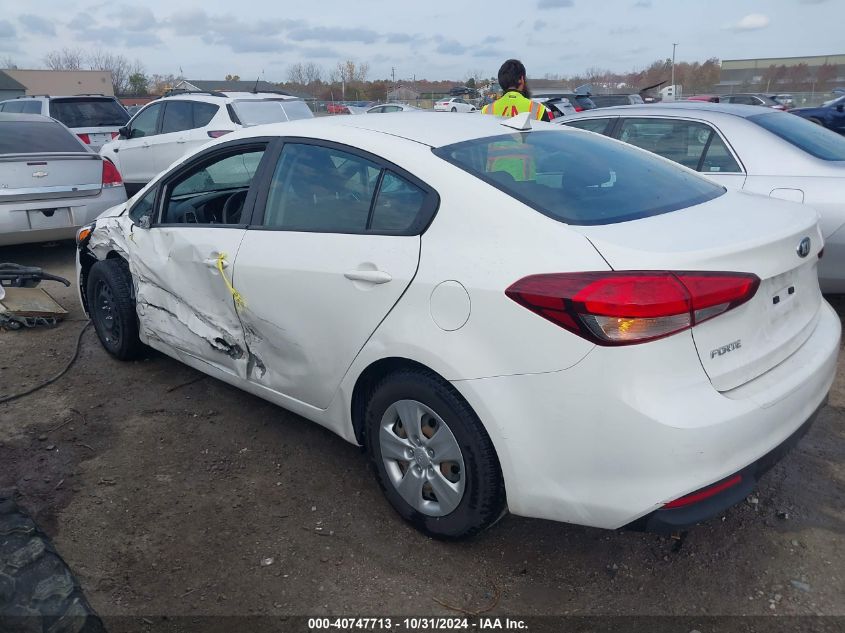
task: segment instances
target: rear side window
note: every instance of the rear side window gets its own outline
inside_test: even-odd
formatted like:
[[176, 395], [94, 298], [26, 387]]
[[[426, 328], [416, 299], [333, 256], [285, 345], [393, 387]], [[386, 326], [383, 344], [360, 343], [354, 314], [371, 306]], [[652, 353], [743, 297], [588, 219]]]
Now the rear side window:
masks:
[[581, 225], [611, 224], [662, 214], [706, 202], [722, 195], [725, 189], [701, 177], [684, 171], [655, 157], [631, 149], [598, 135], [555, 131], [532, 131], [477, 139], [434, 149], [434, 153], [549, 217], [567, 223]]
[[592, 132], [607, 135], [612, 124], [612, 122], [616, 120], [616, 118], [602, 118], [598, 119], [578, 119], [564, 122], [565, 125]]
[[80, 98], [66, 99], [59, 98], [50, 100], [50, 116], [60, 121], [70, 128], [91, 127], [122, 127], [129, 121], [129, 116], [125, 109], [113, 99], [105, 98]]
[[627, 95], [594, 95], [590, 98], [597, 107], [606, 107], [622, 105], [628, 105], [629, 101]]
[[193, 102], [193, 128], [199, 128], [204, 127], [209, 124], [218, 111], [219, 106], [210, 103], [200, 102]]
[[426, 194], [423, 190], [395, 174], [385, 170], [373, 210], [370, 228], [375, 231], [384, 232], [403, 232], [409, 230], [422, 210], [426, 200]]
[[54, 122], [10, 121], [2, 121], [0, 125], [0, 154], [19, 154], [53, 152], [76, 152], [87, 153], [86, 149], [71, 132], [62, 126]]
[[36, 100], [22, 100], [20, 101], [8, 102], [4, 104], [2, 110], [3, 112], [12, 113], [41, 114], [42, 108], [41, 102]]
[[269, 100], [237, 100], [232, 105], [240, 123], [245, 126], [249, 126], [281, 122], [300, 119], [312, 118], [313, 114], [305, 102], [296, 100]]
[[781, 112], [773, 112], [749, 117], [749, 120], [779, 137], [798, 148], [817, 158], [828, 161], [845, 161], [845, 137], [797, 116]]

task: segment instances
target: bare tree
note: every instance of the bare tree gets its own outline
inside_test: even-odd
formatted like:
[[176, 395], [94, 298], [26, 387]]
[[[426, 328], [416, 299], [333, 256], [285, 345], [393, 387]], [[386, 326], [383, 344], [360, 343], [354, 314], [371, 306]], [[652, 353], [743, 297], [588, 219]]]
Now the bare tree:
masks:
[[150, 94], [163, 94], [174, 87], [178, 81], [178, 78], [171, 74], [166, 75], [152, 74], [148, 79], [147, 87]]
[[305, 68], [303, 64], [298, 62], [290, 65], [287, 70], [288, 81], [293, 84], [304, 85], [306, 84], [305, 72]]
[[307, 62], [302, 68], [304, 84], [309, 85], [316, 83], [320, 83], [322, 80], [322, 68], [314, 62]]
[[77, 48], [69, 48], [65, 47], [64, 49], [52, 51], [44, 57], [44, 62], [48, 69], [55, 70], [78, 70], [82, 69], [86, 56], [84, 50]]
[[8, 55], [0, 59], [0, 68], [7, 69], [18, 69], [18, 64], [17, 66], [15, 59]]
[[[97, 49], [87, 56], [87, 65], [89, 69], [94, 70], [107, 71], [111, 73], [113, 88], [115, 94], [122, 94], [129, 90], [129, 78], [132, 73], [129, 61], [122, 55], [109, 53], [99, 49]], [[135, 61], [136, 66], [141, 62]]]

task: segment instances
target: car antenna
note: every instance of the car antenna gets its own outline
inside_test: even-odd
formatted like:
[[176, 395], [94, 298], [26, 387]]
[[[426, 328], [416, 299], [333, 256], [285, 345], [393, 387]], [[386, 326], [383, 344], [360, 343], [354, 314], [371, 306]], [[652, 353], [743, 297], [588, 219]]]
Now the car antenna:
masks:
[[260, 77], [257, 77], [253, 90], [253, 94], [257, 94], [257, 89]]
[[509, 118], [501, 122], [501, 125], [522, 131], [528, 131], [532, 130], [531, 121], [531, 112], [526, 112], [517, 115], [511, 118]]

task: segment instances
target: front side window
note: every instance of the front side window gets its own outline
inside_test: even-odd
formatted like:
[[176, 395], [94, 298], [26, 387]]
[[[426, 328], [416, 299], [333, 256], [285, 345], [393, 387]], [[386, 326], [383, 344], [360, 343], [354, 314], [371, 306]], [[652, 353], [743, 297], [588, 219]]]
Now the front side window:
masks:
[[[623, 119], [619, 134], [619, 139], [695, 170], [701, 170], [705, 152], [715, 139], [720, 144], [717, 133], [708, 125], [698, 122], [675, 119], [641, 118]], [[739, 171], [734, 162], [734, 171]], [[726, 147], [722, 146], [723, 151], [727, 153]]]
[[264, 153], [264, 147], [250, 147], [231, 151], [204, 160], [181, 175], [167, 186], [161, 221], [164, 224], [241, 224], [241, 215], [248, 191]]
[[689, 173], [650, 155], [633, 150], [601, 136], [557, 131], [531, 131], [476, 139], [434, 149], [435, 154], [551, 218], [570, 224], [591, 225], [623, 222], [670, 212], [706, 202], [724, 194], [725, 189], [699, 176]]
[[845, 137], [800, 117], [779, 112], [772, 112], [763, 114], [751, 116], [748, 120], [765, 129], [803, 151], [817, 158], [827, 161], [845, 161]]
[[132, 208], [129, 213], [130, 219], [136, 224], [141, 224], [143, 217], [147, 217], [150, 222], [154, 214], [154, 205], [157, 187], [152, 187]]
[[157, 103], [146, 108], [142, 111], [138, 113], [132, 121], [130, 138], [138, 138], [155, 135], [159, 115], [163, 104]]

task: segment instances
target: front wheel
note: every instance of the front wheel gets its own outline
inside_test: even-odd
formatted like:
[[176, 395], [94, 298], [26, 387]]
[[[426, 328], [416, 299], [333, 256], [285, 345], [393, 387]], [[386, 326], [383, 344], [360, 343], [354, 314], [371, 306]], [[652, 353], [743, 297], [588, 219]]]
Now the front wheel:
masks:
[[423, 533], [436, 538], [457, 539], [469, 537], [492, 525], [503, 513], [505, 506], [505, 492], [500, 466], [492, 442], [477, 416], [456, 390], [446, 382], [422, 370], [405, 370], [387, 376], [374, 388], [366, 410], [366, 444], [378, 481], [388, 500], [398, 513]]
[[124, 260], [108, 259], [95, 263], [90, 270], [87, 283], [87, 297], [90, 314], [100, 341], [107, 351], [120, 360], [128, 360], [138, 357], [144, 348], [138, 336], [138, 323], [131, 288], [131, 277]]
[[452, 107], [451, 110], [452, 113], [457, 112], [457, 108], [456, 107]]

